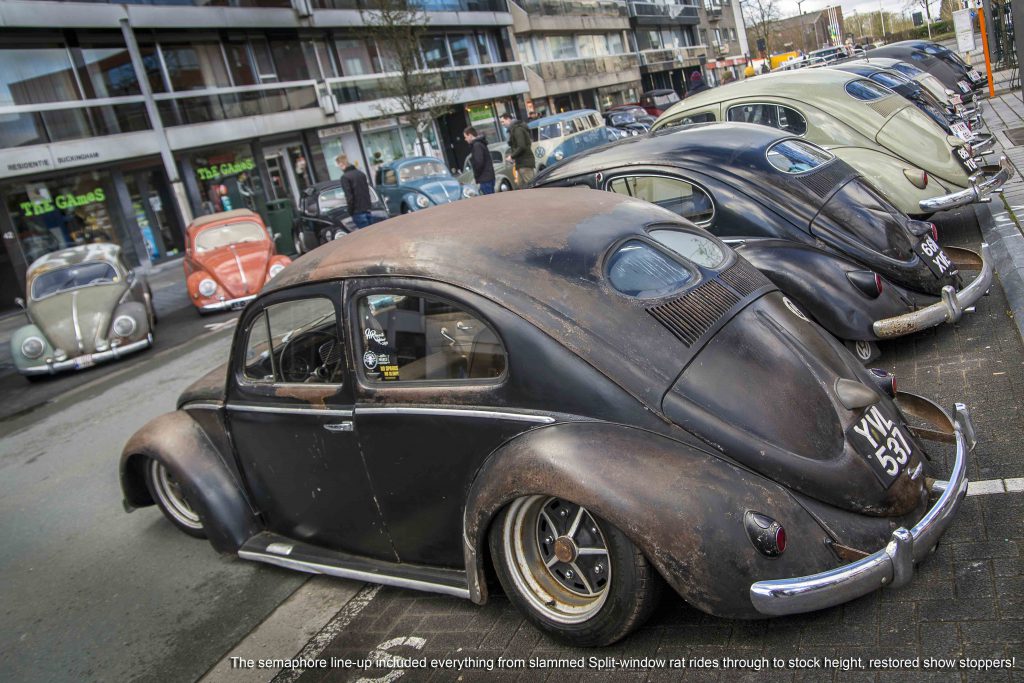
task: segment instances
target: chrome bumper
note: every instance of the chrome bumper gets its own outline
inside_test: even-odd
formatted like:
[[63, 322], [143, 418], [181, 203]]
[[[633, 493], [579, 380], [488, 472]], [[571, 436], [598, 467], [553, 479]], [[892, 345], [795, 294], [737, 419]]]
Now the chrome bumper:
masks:
[[[976, 174], [969, 179], [970, 187], [964, 190], [942, 196], [919, 201], [919, 206], [923, 212], [931, 213], [967, 205], [972, 203], [989, 201], [988, 195], [999, 190], [1014, 174], [1014, 169], [1003, 155], [998, 163], [984, 167]], [[984, 180], [978, 181], [980, 175], [986, 176]]]
[[146, 338], [122, 346], [112, 347], [108, 350], [67, 359], [63, 361], [51, 362], [44, 365], [26, 368], [21, 373], [28, 375], [40, 375], [55, 374], [64, 370], [83, 369], [101, 363], [119, 358], [147, 348], [152, 345], [153, 338], [151, 332]]
[[959, 321], [964, 311], [972, 306], [990, 289], [993, 276], [993, 265], [990, 259], [990, 251], [988, 243], [982, 243], [981, 248], [982, 269], [974, 280], [957, 293], [952, 286], [948, 285], [942, 288], [940, 301], [921, 309], [902, 315], [875, 321], [872, 326], [874, 334], [880, 339], [894, 338], [926, 329], [945, 323], [955, 323]]
[[989, 133], [976, 133], [967, 142], [970, 146], [973, 153], [976, 154], [984, 154], [990, 151], [995, 142], [995, 136]]
[[228, 310], [239, 310], [245, 307], [246, 304], [255, 299], [257, 295], [252, 295], [228, 300], [223, 300], [210, 304], [199, 307], [200, 311], [205, 312], [212, 312]]
[[870, 593], [884, 586], [900, 587], [909, 583], [913, 575], [913, 566], [932, 552], [938, 541], [955, 516], [967, 490], [967, 471], [970, 453], [974, 445], [974, 430], [966, 406], [957, 403], [955, 420], [951, 420], [956, 446], [955, 461], [949, 482], [936, 482], [931, 490], [940, 494], [937, 501], [910, 531], [902, 527], [894, 531], [884, 548], [856, 562], [819, 574], [788, 579], [760, 581], [750, 585], [750, 597], [754, 607], [762, 614], [776, 616], [808, 612], [841, 604]]

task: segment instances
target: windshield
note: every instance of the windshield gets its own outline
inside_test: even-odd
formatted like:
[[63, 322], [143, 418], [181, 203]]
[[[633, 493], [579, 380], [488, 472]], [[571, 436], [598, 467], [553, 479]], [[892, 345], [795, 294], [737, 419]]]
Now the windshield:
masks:
[[774, 167], [783, 172], [795, 174], [809, 171], [830, 161], [833, 157], [823, 149], [806, 142], [798, 140], [786, 140], [778, 143], [769, 148], [767, 155], [768, 160]]
[[894, 63], [890, 68], [903, 74], [909, 77], [915, 77], [924, 73], [922, 70], [917, 68], [912, 65], [902, 62]]
[[89, 285], [115, 283], [118, 279], [117, 273], [111, 264], [104, 262], [88, 262], [66, 267], [39, 274], [33, 282], [31, 294], [33, 299], [41, 299], [62, 292]]
[[257, 223], [242, 221], [204, 229], [195, 237], [195, 247], [198, 252], [204, 252], [237, 243], [266, 241], [268, 237], [265, 229]]
[[562, 137], [561, 126], [562, 125], [558, 122], [544, 124], [538, 125], [530, 129], [533, 141], [552, 139]]
[[424, 160], [424, 161], [409, 163], [402, 166], [399, 170], [399, 179], [402, 183], [433, 176], [447, 176], [448, 172], [446, 168], [440, 161], [432, 160]]
[[617, 113], [611, 115], [611, 121], [612, 125], [619, 126], [634, 123], [636, 123], [636, 117], [630, 113]]

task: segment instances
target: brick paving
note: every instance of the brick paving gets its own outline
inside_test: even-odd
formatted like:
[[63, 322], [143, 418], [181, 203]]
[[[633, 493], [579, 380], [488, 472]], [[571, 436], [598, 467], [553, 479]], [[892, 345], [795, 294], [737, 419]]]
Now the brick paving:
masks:
[[[388, 588], [380, 589], [370, 604], [331, 641], [319, 657], [358, 660], [381, 648], [394, 655], [416, 658], [475, 658], [496, 668], [442, 669], [389, 668], [308, 670], [298, 677], [301, 682], [369, 680], [406, 681], [657, 681], [668, 680], [737, 681], [770, 679], [774, 681], [1024, 681], [1024, 530], [1024, 494], [970, 496], [934, 555], [917, 570], [914, 581], [904, 589], [880, 591], [853, 602], [814, 614], [750, 622], [714, 618], [690, 608], [670, 591], [648, 624], [623, 642], [601, 650], [574, 649], [557, 644], [540, 633], [500, 594], [482, 608], [459, 599]], [[945, 326], [904, 340], [883, 344], [879, 366], [896, 371], [902, 389], [930, 396], [946, 406], [961, 400], [973, 411], [980, 440], [969, 475], [974, 480], [1024, 476], [1021, 427], [1024, 422], [1024, 347], [1010, 318], [1006, 299], [998, 283], [972, 314], [955, 326]], [[686, 671], [655, 665], [599, 671], [596, 667], [497, 669], [500, 658], [528, 661], [532, 658], [646, 658], [687, 660]], [[991, 220], [983, 206], [938, 216], [943, 243], [978, 247], [978, 217]], [[794, 668], [787, 661], [796, 657], [823, 663], [825, 658], [860, 658], [865, 668], [870, 658], [920, 659], [920, 669]], [[1016, 658], [1016, 670], [923, 669], [923, 661], [927, 658]], [[750, 668], [699, 668], [699, 663], [725, 665], [727, 658], [752, 660], [777, 657], [786, 660], [784, 667], [758, 671]], [[948, 467], [949, 449], [929, 447], [933, 457]]]

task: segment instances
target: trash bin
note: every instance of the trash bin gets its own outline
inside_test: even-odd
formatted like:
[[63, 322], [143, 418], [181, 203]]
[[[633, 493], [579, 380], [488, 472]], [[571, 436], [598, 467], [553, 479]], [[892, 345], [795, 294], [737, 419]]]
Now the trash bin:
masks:
[[275, 244], [278, 253], [292, 256], [296, 254], [294, 243], [293, 229], [296, 217], [293, 204], [289, 198], [266, 201], [267, 217], [267, 226], [271, 233], [276, 236]]

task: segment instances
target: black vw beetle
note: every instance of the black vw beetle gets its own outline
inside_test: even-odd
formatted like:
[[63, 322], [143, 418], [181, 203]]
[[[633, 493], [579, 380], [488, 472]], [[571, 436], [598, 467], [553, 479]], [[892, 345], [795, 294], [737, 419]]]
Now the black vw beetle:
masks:
[[[340, 179], [314, 184], [303, 191], [295, 240], [296, 253], [303, 254], [325, 243], [358, 229], [349, 211], [345, 194]], [[382, 221], [388, 219], [388, 212], [375, 189], [370, 187], [371, 213], [376, 221]]]
[[974, 91], [983, 87], [986, 79], [981, 73], [968, 65], [951, 50], [933, 42], [924, 40], [909, 40], [893, 43], [870, 50], [867, 54], [868, 58], [882, 57], [898, 59], [909, 62], [939, 79], [945, 86], [954, 92], [959, 93], [965, 103], [974, 100]]
[[[981, 257], [966, 250], [939, 247], [934, 224], [910, 219], [893, 206], [849, 165], [819, 147], [781, 130], [748, 123], [700, 124], [616, 143], [575, 157], [537, 175], [535, 187], [581, 185], [645, 199], [698, 224], [729, 243], [820, 324], [843, 340], [866, 362], [878, 355], [876, 342], [959, 319], [990, 287], [993, 271], [983, 244]], [[977, 277], [964, 288], [957, 264], [981, 270]]]
[[[836, 605], [885, 586], [905, 584], [951, 522], [967, 489], [966, 469], [975, 438], [966, 409], [958, 405], [954, 418], [920, 397], [895, 393], [890, 377], [867, 371], [821, 328], [796, 314], [775, 287], [727, 246], [674, 214], [641, 201], [585, 190], [534, 190], [525, 204], [520, 193], [502, 193], [408, 215], [334, 241], [290, 265], [248, 306], [238, 323], [230, 362], [181, 394], [177, 411], [153, 419], [128, 441], [119, 468], [127, 510], [156, 503], [173, 523], [224, 552], [280, 566], [487, 601], [490, 567], [513, 602], [545, 632], [580, 646], [608, 645], [638, 627], [656, 606], [663, 580], [689, 603], [714, 615], [748, 618], [803, 612]], [[934, 481], [923, 437], [955, 443], [949, 482]], [[677, 249], [666, 249], [657, 234], [677, 233]]]

